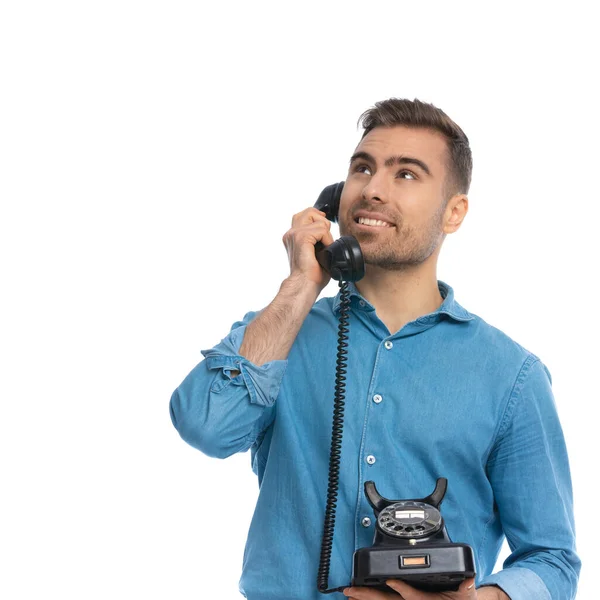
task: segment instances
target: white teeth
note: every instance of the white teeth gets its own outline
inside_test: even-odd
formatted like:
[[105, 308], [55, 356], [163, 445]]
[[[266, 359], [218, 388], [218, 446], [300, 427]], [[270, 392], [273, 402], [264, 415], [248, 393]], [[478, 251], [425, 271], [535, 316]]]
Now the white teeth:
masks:
[[358, 219], [358, 223], [360, 224], [364, 224], [374, 226], [379, 226], [390, 227], [390, 224], [384, 221], [359, 217]]

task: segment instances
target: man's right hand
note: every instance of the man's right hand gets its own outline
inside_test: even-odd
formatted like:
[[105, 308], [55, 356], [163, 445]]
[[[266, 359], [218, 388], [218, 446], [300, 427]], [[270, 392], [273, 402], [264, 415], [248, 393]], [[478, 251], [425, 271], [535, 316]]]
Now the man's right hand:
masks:
[[292, 227], [283, 235], [282, 240], [287, 250], [290, 266], [290, 278], [305, 281], [318, 287], [319, 293], [329, 282], [331, 277], [320, 265], [316, 259], [314, 244], [320, 241], [326, 246], [330, 245], [334, 241], [330, 231], [331, 222], [325, 217], [325, 213], [313, 207], [310, 207], [294, 215], [292, 221]]

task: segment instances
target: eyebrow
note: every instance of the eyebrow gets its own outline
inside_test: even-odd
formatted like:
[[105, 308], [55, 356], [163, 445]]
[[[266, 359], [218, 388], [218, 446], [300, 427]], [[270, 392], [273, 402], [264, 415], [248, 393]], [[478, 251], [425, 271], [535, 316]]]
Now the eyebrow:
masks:
[[[385, 160], [384, 166], [389, 167], [395, 164], [401, 165], [402, 164], [411, 164], [420, 167], [427, 175], [431, 176], [431, 173], [427, 165], [422, 161], [414, 157], [402, 156], [393, 156]], [[350, 165], [355, 161], [361, 159], [375, 164], [375, 160], [368, 152], [361, 151], [352, 155], [350, 159]]]

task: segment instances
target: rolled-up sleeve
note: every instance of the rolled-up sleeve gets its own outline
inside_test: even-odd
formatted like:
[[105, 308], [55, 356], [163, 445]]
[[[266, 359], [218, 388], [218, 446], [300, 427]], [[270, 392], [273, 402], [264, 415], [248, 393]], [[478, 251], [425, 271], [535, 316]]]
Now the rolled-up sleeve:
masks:
[[[247, 325], [257, 316], [257, 311], [245, 314], [244, 320], [234, 323], [228, 336], [213, 348], [201, 351], [204, 358], [188, 375], [172, 395], [170, 402], [170, 412], [172, 423], [185, 441], [209, 456], [224, 458], [234, 453], [248, 450], [264, 429], [271, 423], [274, 413], [274, 405], [287, 365], [287, 360], [274, 360], [258, 366], [239, 354]], [[237, 376], [231, 376], [234, 370], [241, 371]]]
[[513, 388], [487, 467], [501, 521], [511, 552], [501, 571], [485, 578], [479, 585], [498, 585], [514, 600], [566, 600], [575, 598], [581, 563], [576, 553], [572, 487], [566, 444], [556, 408], [548, 369], [536, 356], [530, 355], [523, 365]]

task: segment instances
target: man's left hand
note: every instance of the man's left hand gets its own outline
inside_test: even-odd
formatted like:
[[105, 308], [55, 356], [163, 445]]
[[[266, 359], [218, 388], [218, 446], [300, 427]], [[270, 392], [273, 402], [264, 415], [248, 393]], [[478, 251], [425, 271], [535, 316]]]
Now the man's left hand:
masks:
[[350, 587], [345, 589], [343, 593], [351, 600], [400, 600], [401, 597], [404, 600], [478, 600], [477, 591], [474, 584], [474, 578], [464, 580], [457, 591], [447, 592], [439, 592], [435, 593], [418, 590], [399, 580], [389, 580], [385, 583], [397, 593], [391, 592], [390, 593], [384, 592], [367, 587]]

